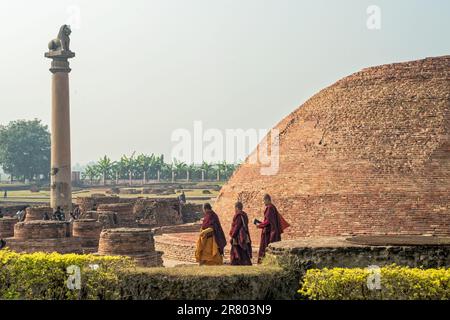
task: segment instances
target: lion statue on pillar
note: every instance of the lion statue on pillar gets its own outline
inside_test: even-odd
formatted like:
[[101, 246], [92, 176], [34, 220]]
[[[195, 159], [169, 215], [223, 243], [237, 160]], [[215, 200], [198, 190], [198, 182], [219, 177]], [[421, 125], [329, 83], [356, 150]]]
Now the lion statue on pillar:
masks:
[[70, 53], [70, 47], [69, 49], [70, 43], [70, 39], [69, 37], [71, 33], [71, 29], [69, 25], [62, 25], [56, 39], [51, 40], [49, 43], [48, 47], [50, 51], [61, 51], [59, 50], [65, 51], [69, 51]]

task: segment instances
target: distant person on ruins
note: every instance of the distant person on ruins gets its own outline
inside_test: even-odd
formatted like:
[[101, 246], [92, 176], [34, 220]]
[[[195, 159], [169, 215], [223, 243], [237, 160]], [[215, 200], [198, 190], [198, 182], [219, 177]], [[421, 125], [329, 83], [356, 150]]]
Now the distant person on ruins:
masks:
[[26, 207], [23, 208], [16, 213], [16, 218], [17, 218], [19, 222], [23, 222], [25, 220], [26, 214]]
[[184, 205], [185, 203], [186, 205], [186, 196], [183, 190], [180, 196], [179, 195], [179, 200], [180, 204]]
[[48, 213], [46, 212], [44, 212], [42, 219], [42, 220], [46, 220], [44, 221], [50, 220], [50, 217]]
[[196, 260], [200, 265], [223, 265], [223, 256], [225, 247], [227, 242], [217, 214], [213, 211], [211, 206], [208, 202], [203, 205], [204, 216], [200, 234], [198, 240], [195, 254]]
[[2, 208], [0, 208], [0, 218], [3, 218], [4, 216], [2, 212]]
[[252, 251], [251, 240], [249, 232], [248, 225], [249, 220], [246, 212], [243, 211], [243, 206], [242, 202], [237, 202], [235, 205], [235, 215], [234, 215], [230, 232], [231, 241], [231, 250], [230, 255], [231, 265], [252, 265], [251, 259], [252, 257]]
[[3, 197], [6, 198], [7, 198], [8, 194], [7, 196], [7, 191], [5, 188]]
[[266, 194], [263, 199], [265, 205], [264, 220], [263, 222], [260, 222], [255, 219], [255, 223], [258, 229], [262, 229], [259, 252], [258, 257], [258, 263], [261, 263], [262, 259], [265, 255], [267, 247], [271, 243], [281, 241], [281, 235], [283, 232], [289, 225], [279, 213], [276, 207], [272, 203], [270, 195]]
[[59, 206], [58, 206], [56, 211], [55, 211], [53, 215], [53, 219], [59, 221], [63, 221], [65, 220], [65, 216], [63, 211], [61, 207]]
[[77, 206], [70, 214], [73, 219], [74, 220], [80, 219], [79, 218], [81, 214], [81, 211], [79, 206]]

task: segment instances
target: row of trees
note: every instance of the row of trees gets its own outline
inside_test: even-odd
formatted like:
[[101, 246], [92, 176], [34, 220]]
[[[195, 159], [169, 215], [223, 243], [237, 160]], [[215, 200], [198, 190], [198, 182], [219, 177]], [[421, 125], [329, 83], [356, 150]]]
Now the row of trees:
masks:
[[131, 156], [124, 155], [117, 161], [113, 161], [106, 155], [94, 164], [87, 166], [82, 174], [82, 178], [91, 182], [101, 180], [104, 185], [108, 180], [116, 181], [124, 179], [128, 179], [131, 185], [132, 180], [140, 179], [144, 183], [150, 180], [164, 180], [169, 181], [182, 180], [187, 181], [218, 180], [225, 180], [229, 178], [236, 169], [236, 165], [223, 162], [216, 164], [204, 162], [200, 165], [184, 163], [175, 159], [172, 163], [165, 163], [163, 155], [159, 155], [151, 154], [152, 155], [141, 154], [136, 157], [134, 152]]
[[[134, 152], [131, 156], [124, 155], [119, 161], [113, 161], [105, 156], [94, 164], [87, 166], [82, 174], [83, 179], [92, 180], [112, 180], [127, 179], [131, 180], [140, 179], [144, 182], [150, 180], [198, 180], [224, 180], [229, 178], [237, 166], [225, 162], [213, 164], [204, 162], [200, 165], [188, 164], [175, 160], [170, 163], [165, 163], [163, 155], [152, 155], [141, 154], [136, 157]], [[40, 120], [35, 119], [30, 121], [24, 120], [13, 121], [5, 126], [0, 126], [0, 165], [4, 172], [17, 180], [28, 180], [32, 181], [39, 180], [42, 176], [45, 180], [49, 180], [51, 147], [50, 142], [50, 134], [47, 126], [42, 124]]]

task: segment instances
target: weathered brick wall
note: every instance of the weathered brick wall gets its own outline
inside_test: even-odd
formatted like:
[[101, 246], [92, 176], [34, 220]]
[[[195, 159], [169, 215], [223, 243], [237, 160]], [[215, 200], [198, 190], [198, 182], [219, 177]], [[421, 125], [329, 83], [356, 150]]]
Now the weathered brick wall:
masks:
[[80, 219], [73, 221], [72, 229], [73, 237], [81, 238], [82, 247], [85, 248], [92, 249], [92, 251], [97, 251], [98, 246], [99, 242], [100, 234], [102, 230], [102, 224], [94, 219]]
[[98, 253], [102, 255], [123, 255], [131, 257], [141, 266], [162, 266], [162, 253], [155, 250], [155, 245], [152, 231], [150, 229], [138, 228], [117, 228], [115, 229], [105, 229], [101, 232], [99, 244]]
[[[236, 200], [241, 199], [251, 220], [255, 218], [262, 219], [263, 209], [262, 197], [264, 193], [270, 193], [277, 208], [292, 225], [284, 236], [285, 240], [300, 237], [357, 234], [419, 234], [450, 235], [450, 56], [381, 66], [365, 69], [341, 80], [320, 92], [280, 122], [276, 127], [280, 132], [279, 169], [276, 175], [265, 176], [260, 173], [261, 165], [245, 162], [222, 189], [214, 208], [221, 218], [225, 231], [229, 228], [234, 211], [233, 206]], [[251, 229], [253, 240], [259, 241], [259, 232], [253, 225]], [[265, 150], [265, 145], [261, 144], [258, 149]]]
[[44, 221], [39, 221], [19, 222], [14, 225], [14, 238], [19, 239], [43, 239], [58, 238], [62, 238], [70, 236], [69, 227], [69, 223], [60, 221]]
[[2, 217], [4, 218], [0, 218], [0, 238], [4, 238], [11, 237], [14, 235], [14, 225], [18, 222], [17, 218], [13, 217]]
[[103, 212], [115, 212], [117, 216], [117, 221], [119, 226], [124, 227], [132, 227], [137, 226], [136, 218], [133, 209], [135, 204], [131, 203], [113, 203], [111, 204], [103, 204], [99, 205], [97, 211], [99, 215]]
[[23, 220], [27, 222], [31, 221], [42, 220], [43, 218], [45, 213], [47, 214], [50, 219], [53, 215], [53, 211], [51, 207], [45, 206], [35, 206], [33, 207], [29, 207], [26, 209], [26, 213], [25, 220]]
[[441, 268], [450, 266], [450, 244], [407, 245], [409, 244], [383, 245], [359, 245], [348, 241], [344, 238], [328, 237], [322, 237], [312, 240], [310, 239], [302, 239], [283, 241], [276, 243], [270, 245], [267, 254], [269, 258], [273, 258], [281, 264], [297, 270], [300, 274], [311, 268], [332, 268], [336, 267], [353, 268], [365, 268], [371, 266], [384, 266], [394, 264], [401, 266], [428, 268]]

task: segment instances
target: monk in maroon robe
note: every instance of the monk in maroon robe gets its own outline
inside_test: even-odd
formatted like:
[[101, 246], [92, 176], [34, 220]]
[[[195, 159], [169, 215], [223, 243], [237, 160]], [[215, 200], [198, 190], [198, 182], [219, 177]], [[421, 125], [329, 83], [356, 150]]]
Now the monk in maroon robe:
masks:
[[214, 235], [217, 246], [220, 253], [222, 256], [224, 253], [224, 249], [227, 243], [226, 238], [221, 225], [218, 215], [213, 211], [211, 206], [209, 203], [205, 203], [203, 207], [204, 211], [204, 216], [201, 229], [204, 230], [210, 228], [214, 229]]
[[266, 249], [270, 243], [281, 241], [281, 235], [282, 231], [280, 219], [279, 214], [275, 206], [272, 204], [270, 195], [266, 194], [264, 197], [264, 202], [266, 207], [264, 214], [264, 221], [257, 224], [257, 228], [262, 229], [260, 245], [258, 259], [259, 264], [265, 255]]
[[251, 259], [252, 257], [252, 253], [251, 240], [248, 228], [248, 218], [247, 214], [243, 210], [243, 205], [240, 201], [235, 204], [235, 215], [234, 215], [230, 232], [231, 241], [231, 251], [230, 255], [231, 265], [252, 265]]

